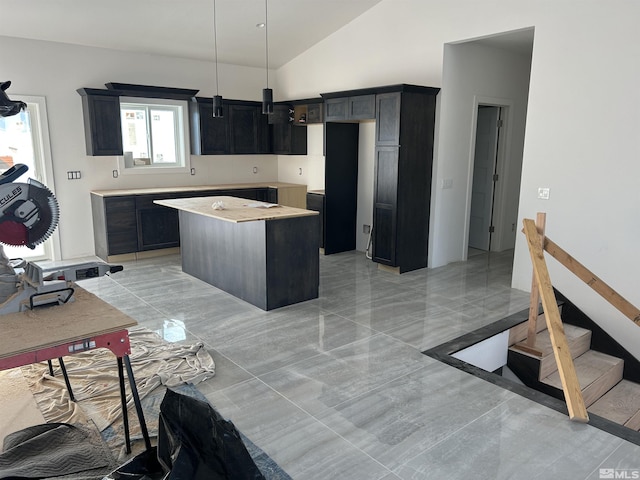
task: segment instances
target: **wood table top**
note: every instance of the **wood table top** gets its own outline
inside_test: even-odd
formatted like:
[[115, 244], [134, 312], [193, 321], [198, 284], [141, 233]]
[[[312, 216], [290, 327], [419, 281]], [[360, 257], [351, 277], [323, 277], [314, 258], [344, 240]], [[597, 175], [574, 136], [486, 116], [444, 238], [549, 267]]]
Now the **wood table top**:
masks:
[[[154, 203], [161, 205], [234, 223], [268, 220], [318, 215], [318, 212], [297, 208], [273, 204], [227, 196], [212, 196], [210, 197], [201, 197], [161, 200], [155, 200]], [[224, 209], [214, 209], [213, 205], [221, 201]]]
[[44, 306], [22, 312], [0, 315], [0, 358], [10, 357], [18, 354], [46, 348], [78, 340], [82, 340], [98, 335], [119, 331], [137, 325], [136, 321], [119, 310], [78, 286], [74, 285], [75, 291], [74, 296], [75, 300], [62, 305]]

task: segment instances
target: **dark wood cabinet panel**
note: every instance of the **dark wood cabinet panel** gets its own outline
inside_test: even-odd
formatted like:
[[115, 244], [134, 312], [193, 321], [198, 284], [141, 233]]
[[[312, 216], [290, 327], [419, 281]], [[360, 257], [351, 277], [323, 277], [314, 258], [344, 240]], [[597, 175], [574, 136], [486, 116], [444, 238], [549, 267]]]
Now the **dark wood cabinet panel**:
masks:
[[156, 249], [177, 247], [179, 244], [178, 212], [174, 209], [169, 208], [153, 203], [156, 199], [165, 199], [169, 197], [175, 198], [183, 195], [172, 194], [174, 195], [140, 195], [135, 197], [136, 201], [135, 208], [138, 235], [136, 251], [143, 251]]
[[325, 195], [320, 194], [316, 193], [308, 193], [306, 198], [307, 202], [306, 209], [319, 212], [318, 219], [320, 227], [319, 231], [320, 237], [320, 242], [319, 246], [324, 249], [325, 245]]
[[307, 104], [307, 116], [306, 123], [310, 124], [323, 123], [323, 117], [322, 113], [323, 111], [323, 107], [322, 103], [315, 103], [311, 104]]
[[291, 120], [290, 114], [295, 108], [287, 104], [274, 106], [274, 112], [269, 119], [271, 130], [272, 147], [271, 152], [275, 154], [288, 155], [307, 155], [307, 131], [305, 125], [295, 125]]
[[338, 121], [343, 121], [347, 119], [349, 105], [348, 98], [332, 98], [325, 101], [325, 122]]
[[369, 95], [364, 95], [349, 97], [349, 102], [348, 119], [354, 120], [373, 119], [376, 117], [376, 97], [373, 93]]
[[123, 151], [119, 97], [112, 94], [106, 94], [104, 90], [82, 88], [77, 91], [82, 96], [82, 103], [86, 151], [87, 155], [96, 156], [105, 156], [122, 155]]
[[230, 151], [229, 142], [228, 119], [228, 108], [223, 105], [223, 118], [213, 118], [213, 103], [212, 98], [199, 98], [191, 101], [189, 106], [190, 114], [191, 153], [195, 155], [207, 155], [228, 154]]
[[374, 225], [373, 236], [373, 242], [374, 250], [373, 257], [376, 262], [388, 265], [394, 266], [396, 259], [396, 243], [395, 206], [388, 204], [374, 203], [373, 221]]
[[109, 254], [113, 255], [135, 251], [137, 247], [137, 227], [135, 209], [135, 196], [105, 197], [92, 194], [91, 199], [94, 239], [96, 255], [105, 259]]
[[400, 125], [401, 95], [400, 91], [392, 93], [380, 94], [376, 96], [376, 145], [399, 145], [400, 135]]
[[430, 204], [435, 109], [437, 89], [423, 87], [395, 92], [386, 92], [377, 95], [376, 160], [374, 196], [374, 215], [373, 258], [376, 262], [395, 267], [402, 273], [427, 266]]
[[329, 122], [336, 121], [349, 121], [371, 119], [375, 119], [376, 97], [373, 93], [368, 95], [359, 95], [346, 97], [328, 98], [325, 101], [325, 121]]

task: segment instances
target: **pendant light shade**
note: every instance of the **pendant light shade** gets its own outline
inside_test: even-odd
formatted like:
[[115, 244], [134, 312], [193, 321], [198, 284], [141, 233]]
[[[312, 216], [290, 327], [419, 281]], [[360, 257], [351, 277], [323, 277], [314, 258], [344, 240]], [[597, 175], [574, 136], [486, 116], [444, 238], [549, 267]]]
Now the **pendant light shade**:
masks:
[[266, 77], [266, 88], [263, 89], [262, 102], [262, 113], [268, 115], [273, 113], [273, 92], [271, 88], [269, 88], [269, 70], [268, 47], [268, 11], [267, 0], [265, 0], [265, 22], [264, 26], [265, 32], [265, 55]]
[[266, 88], [261, 92], [263, 93], [262, 100], [262, 114], [273, 114], [273, 92], [271, 88]]
[[216, 94], [213, 98], [213, 117], [215, 118], [219, 118], [224, 116], [223, 113], [223, 101], [222, 96]]
[[215, 70], [216, 90], [216, 94], [213, 98], [213, 112], [212, 116], [215, 118], [220, 118], [224, 116], [223, 105], [223, 101], [222, 96], [219, 95], [218, 61], [217, 40], [217, 30], [216, 25], [217, 21], [216, 6], [216, 1], [214, 0], [213, 3], [214, 23], [213, 28], [214, 35], [215, 55]]

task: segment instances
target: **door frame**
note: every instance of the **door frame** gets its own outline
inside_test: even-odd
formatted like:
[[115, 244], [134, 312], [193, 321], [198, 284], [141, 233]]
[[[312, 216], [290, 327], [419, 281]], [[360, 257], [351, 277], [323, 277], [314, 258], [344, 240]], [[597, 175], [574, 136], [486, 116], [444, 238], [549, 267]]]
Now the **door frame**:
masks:
[[463, 248], [462, 256], [463, 260], [468, 260], [469, 237], [474, 164], [475, 158], [475, 149], [477, 126], [477, 114], [479, 106], [486, 106], [501, 107], [502, 126], [498, 138], [498, 145], [496, 163], [496, 172], [500, 177], [494, 187], [493, 206], [493, 220], [494, 232], [491, 239], [489, 251], [501, 251], [503, 247], [503, 232], [505, 228], [511, 228], [505, 217], [506, 184], [505, 180], [509, 178], [509, 164], [511, 139], [512, 123], [511, 109], [514, 107], [512, 99], [474, 95], [471, 114], [471, 132], [467, 178], [468, 177]]
[[[49, 132], [48, 116], [45, 96], [23, 95], [13, 95], [12, 99], [22, 101], [26, 103], [35, 105], [37, 121], [32, 118], [32, 137], [34, 141], [34, 152], [37, 156], [36, 161], [40, 163], [41, 171], [35, 172], [31, 172], [29, 175], [45, 185], [55, 195], [55, 189], [53, 165]], [[45, 254], [52, 260], [57, 260], [61, 259], [61, 254], [59, 225], [45, 242]]]

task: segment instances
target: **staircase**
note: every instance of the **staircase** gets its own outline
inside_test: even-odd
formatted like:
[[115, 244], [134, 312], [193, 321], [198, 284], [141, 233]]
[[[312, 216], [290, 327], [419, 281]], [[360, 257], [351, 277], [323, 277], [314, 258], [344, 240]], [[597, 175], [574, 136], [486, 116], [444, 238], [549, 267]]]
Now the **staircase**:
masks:
[[[587, 411], [636, 431], [640, 431], [640, 384], [623, 378], [624, 359], [591, 349], [592, 339], [592, 330], [564, 323], [564, 330], [576, 371]], [[563, 399], [562, 386], [544, 316], [538, 315], [535, 348], [543, 354], [539, 357], [520, 349], [519, 345], [526, 345], [527, 321], [510, 329], [508, 360], [507, 365], [527, 386], [557, 398]]]

